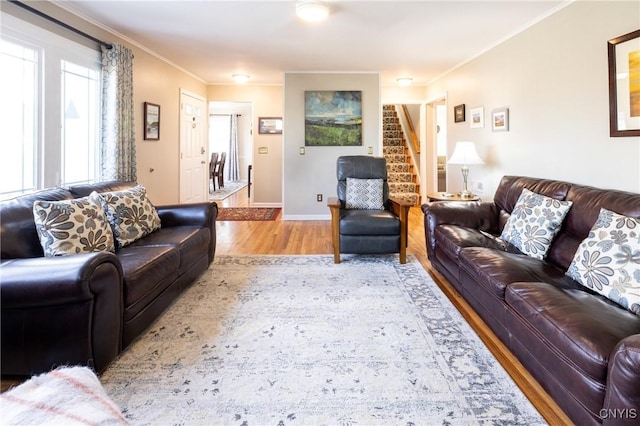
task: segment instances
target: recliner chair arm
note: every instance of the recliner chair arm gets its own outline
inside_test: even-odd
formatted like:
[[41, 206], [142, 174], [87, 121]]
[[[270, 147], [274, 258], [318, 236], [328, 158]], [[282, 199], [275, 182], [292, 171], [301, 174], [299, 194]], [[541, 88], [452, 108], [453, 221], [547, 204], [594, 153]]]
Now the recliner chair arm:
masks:
[[400, 248], [400, 263], [405, 265], [406, 261], [406, 248], [408, 244], [408, 215], [410, 208], [414, 205], [410, 202], [405, 200], [393, 198], [389, 198], [391, 211], [398, 216], [401, 224], [401, 235]]

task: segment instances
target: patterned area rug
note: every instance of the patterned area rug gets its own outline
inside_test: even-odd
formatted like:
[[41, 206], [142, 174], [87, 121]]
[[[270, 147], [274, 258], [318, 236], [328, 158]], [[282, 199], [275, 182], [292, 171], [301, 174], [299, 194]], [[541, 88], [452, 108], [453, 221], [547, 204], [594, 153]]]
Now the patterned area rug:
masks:
[[342, 264], [334, 265], [332, 255], [312, 256], [219, 256], [205, 273], [101, 376], [103, 387], [133, 424], [299, 425], [320, 424], [346, 425], [545, 424], [540, 416], [416, 260], [410, 256], [406, 265], [399, 264], [396, 256], [344, 256]]
[[280, 212], [280, 208], [246, 208], [224, 207], [219, 207], [217, 219], [219, 221], [266, 221], [275, 220]]
[[[209, 194], [209, 199], [212, 201], [220, 201], [225, 199], [231, 195], [239, 191], [247, 186], [249, 184], [245, 181], [239, 181], [235, 182], [225, 182], [224, 187], [219, 189], [216, 182], [216, 187], [217, 189]], [[210, 179], [210, 191], [214, 190]]]

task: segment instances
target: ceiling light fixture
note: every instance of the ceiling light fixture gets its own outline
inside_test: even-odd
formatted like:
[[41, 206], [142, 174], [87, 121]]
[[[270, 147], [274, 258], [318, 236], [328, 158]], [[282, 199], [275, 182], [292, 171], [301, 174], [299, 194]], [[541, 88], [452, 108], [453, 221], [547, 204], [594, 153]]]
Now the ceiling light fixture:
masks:
[[401, 86], [408, 86], [412, 84], [413, 78], [409, 77], [404, 77], [396, 79], [397, 83]]
[[308, 0], [300, 0], [296, 2], [296, 15], [300, 18], [306, 21], [311, 22], [318, 22], [324, 20], [328, 16], [330, 11], [328, 5], [324, 1]]
[[232, 77], [236, 83], [243, 84], [247, 83], [250, 77], [246, 74], [233, 74]]

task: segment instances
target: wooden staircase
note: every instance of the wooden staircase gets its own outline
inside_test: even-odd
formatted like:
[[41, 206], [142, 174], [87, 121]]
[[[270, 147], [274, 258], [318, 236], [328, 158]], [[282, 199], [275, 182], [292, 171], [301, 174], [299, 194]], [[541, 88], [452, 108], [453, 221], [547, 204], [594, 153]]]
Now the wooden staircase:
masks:
[[421, 201], [419, 186], [417, 183], [417, 178], [403, 131], [394, 105], [383, 105], [383, 154], [387, 163], [388, 178], [390, 197], [401, 199], [412, 202], [415, 205], [419, 205]]

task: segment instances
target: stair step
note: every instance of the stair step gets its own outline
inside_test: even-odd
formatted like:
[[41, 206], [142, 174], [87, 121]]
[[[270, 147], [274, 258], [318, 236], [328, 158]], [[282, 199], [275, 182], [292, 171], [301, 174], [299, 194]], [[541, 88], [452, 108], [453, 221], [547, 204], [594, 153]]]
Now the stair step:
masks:
[[407, 155], [405, 154], [390, 154], [385, 156], [387, 163], [406, 163], [407, 161]]
[[404, 200], [410, 202], [414, 205], [419, 205], [420, 203], [420, 195], [416, 193], [390, 193], [390, 198], [399, 199]]
[[384, 138], [383, 141], [383, 147], [386, 146], [405, 146], [405, 142], [404, 138]]
[[401, 130], [395, 129], [393, 130], [384, 130], [383, 134], [383, 138], [399, 138], [403, 139], [404, 138], [404, 134]]
[[403, 172], [399, 173], [389, 173], [388, 176], [388, 181], [389, 183], [394, 182], [414, 182], [414, 176], [412, 173], [406, 172]]
[[383, 146], [383, 154], [386, 158], [387, 155], [396, 154], [404, 154], [406, 148], [403, 146], [398, 145], [396, 146]]
[[406, 163], [387, 163], [387, 167], [388, 173], [410, 173], [410, 165]]
[[390, 193], [415, 193], [417, 188], [417, 184], [410, 182], [389, 182], [389, 189]]

